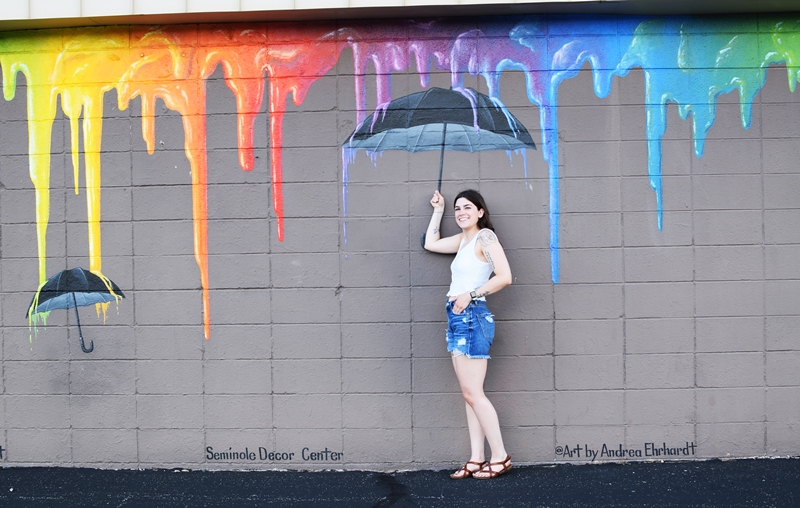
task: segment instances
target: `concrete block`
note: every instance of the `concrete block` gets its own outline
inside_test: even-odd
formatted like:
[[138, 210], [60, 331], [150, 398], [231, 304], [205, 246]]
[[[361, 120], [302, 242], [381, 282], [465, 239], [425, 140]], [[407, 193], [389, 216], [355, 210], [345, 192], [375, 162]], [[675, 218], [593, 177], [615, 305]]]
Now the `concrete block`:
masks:
[[762, 153], [755, 155], [761, 157], [763, 161], [762, 165], [765, 174], [773, 174], [796, 173], [797, 169], [793, 157], [789, 156], [790, 151], [797, 141], [791, 138], [779, 138], [777, 139], [762, 139]]
[[342, 379], [341, 390], [346, 393], [372, 393], [405, 392], [411, 391], [411, 361], [407, 359], [344, 359], [342, 363]]
[[[38, 257], [36, 227], [31, 224], [10, 224], [2, 226], [2, 236], [0, 240], [4, 258], [34, 258]], [[46, 255], [56, 258], [63, 257], [67, 251], [65, 242], [66, 234], [65, 223], [49, 223], [46, 230], [47, 250]], [[51, 266], [51, 270], [55, 271], [58, 266]]]
[[[773, 137], [760, 130], [762, 126], [760, 119], [761, 104], [753, 103], [753, 118], [750, 128], [746, 130], [742, 128], [741, 107], [738, 100], [729, 101], [724, 98], [717, 103], [716, 118], [714, 128], [709, 131], [708, 136], [709, 140], [715, 140], [744, 139], [750, 141], [757, 141], [755, 133], [761, 132], [766, 137]], [[732, 155], [729, 151], [720, 148], [719, 153], [721, 162], [728, 166], [747, 168], [752, 172], [759, 172], [759, 165], [750, 165]], [[706, 154], [716, 155], [715, 151], [706, 152]], [[763, 129], [771, 122], [765, 122]]]
[[552, 283], [537, 285], [513, 285], [505, 288], [500, 292], [487, 297], [487, 302], [497, 321], [516, 320], [549, 319], [553, 318], [553, 287]]
[[192, 186], [187, 181], [185, 185], [155, 186], [138, 186], [132, 196], [133, 220], [138, 221], [189, 221], [193, 220], [192, 195]]
[[600, 319], [617, 318], [622, 316], [623, 302], [622, 286], [618, 284], [585, 284], [563, 285], [559, 284], [553, 288], [555, 312], [556, 319]]
[[[343, 449], [343, 440], [341, 430], [323, 429], [276, 429], [274, 451], [292, 454], [288, 462], [295, 464], [302, 464], [303, 468], [312, 469], [322, 467], [326, 465], [348, 463], [347, 450]], [[339, 460], [333, 461], [329, 453], [328, 463], [324, 461], [324, 456], [319, 460], [312, 460], [311, 452], [318, 452], [326, 450], [344, 454]]]
[[[608, 177], [595, 178], [590, 177], [564, 178], [560, 184], [563, 194], [561, 213], [580, 212], [613, 212], [621, 210], [621, 183], [618, 178]], [[540, 214], [546, 210], [539, 210]]]
[[[493, 217], [497, 215], [513, 215], [522, 214], [526, 215], [547, 213], [549, 205], [549, 186], [547, 180], [540, 178], [524, 178], [522, 172], [518, 172], [515, 177], [507, 180], [499, 179], [496, 170], [500, 164], [490, 164], [488, 171], [492, 172], [492, 176], [481, 181], [479, 188]], [[448, 206], [444, 220], [452, 220], [451, 210]], [[508, 167], [508, 158], [500, 153], [494, 153], [499, 158], [506, 158], [504, 164]], [[602, 205], [583, 204], [590, 208], [602, 208]], [[568, 204], [580, 207], [578, 198]], [[481, 168], [486, 168], [486, 161], [482, 159]], [[596, 194], [592, 200], [596, 202], [599, 198]], [[575, 189], [572, 194], [578, 194], [579, 190]], [[500, 237], [501, 242], [508, 233]], [[561, 204], [567, 206], [566, 201]], [[454, 192], [453, 197], [458, 194]], [[566, 211], [568, 207], [561, 210]], [[507, 230], [502, 230], [501, 234]]]
[[[133, 335], [135, 339], [137, 357], [156, 360], [161, 359], [201, 359], [204, 345], [202, 324], [193, 326], [137, 326], [133, 328]], [[213, 331], [212, 336], [216, 337]]]
[[399, 357], [406, 358], [411, 355], [411, 325], [407, 323], [388, 323], [374, 324], [369, 323], [365, 324], [342, 324], [341, 356], [348, 358], [394, 358]]
[[373, 322], [408, 322], [411, 318], [411, 305], [409, 292], [408, 288], [347, 288], [341, 291], [341, 311], [342, 321], [346, 323]]
[[666, 283], [634, 283], [625, 285], [625, 316], [629, 318], [662, 317], [668, 318], [689, 317], [694, 316], [694, 288], [692, 283], [686, 282], [670, 282]]
[[634, 355], [628, 354], [625, 358], [625, 388], [684, 388], [693, 386], [695, 379], [695, 370], [694, 359], [691, 354], [648, 354]]
[[7, 429], [6, 434], [6, 446], [9, 451], [6, 463], [35, 464], [69, 463], [72, 459], [71, 440], [71, 431], [66, 429]]
[[[414, 393], [412, 404], [413, 428], [441, 428], [445, 427], [460, 428], [466, 426], [466, 408], [464, 399], [459, 390], [459, 393]], [[496, 395], [490, 395], [491, 400], [496, 399]]]
[[128, 395], [71, 395], [69, 406], [69, 420], [73, 429], [131, 429], [136, 427], [136, 394]]
[[800, 419], [800, 407], [796, 403], [798, 395], [800, 395], [800, 387], [794, 386], [789, 386], [785, 387], [771, 387], [767, 389], [766, 396], [766, 420], [769, 422], [798, 422]]
[[267, 360], [211, 360], [205, 362], [203, 373], [205, 382], [204, 389], [204, 394], [267, 394], [271, 392], [271, 362]]
[[[432, 180], [437, 178], [437, 173], [431, 169], [434, 165], [420, 165], [420, 159], [430, 158], [433, 154], [426, 155], [422, 153], [416, 154], [398, 150], [384, 151], [378, 158], [374, 159], [364, 152], [358, 150], [355, 155], [353, 160], [348, 161], [347, 170], [347, 178], [348, 184], [369, 183], [403, 183], [418, 180]], [[409, 178], [409, 161], [411, 157], [418, 170]], [[338, 149], [334, 160], [343, 158]], [[341, 125], [349, 121], [340, 117]], [[334, 181], [339, 181], [338, 173]], [[438, 164], [438, 157], [435, 162]], [[352, 93], [347, 95], [352, 97]]]
[[517, 427], [507, 428], [503, 430], [503, 438], [506, 449], [511, 451], [515, 463], [519, 464], [539, 462], [552, 462], [555, 447], [552, 427], [529, 427]]
[[198, 266], [193, 256], [188, 255], [168, 256], [162, 255], [158, 256], [133, 256], [134, 285], [137, 291], [158, 290], [192, 290], [198, 288]]
[[663, 230], [659, 231], [657, 227], [657, 215], [654, 206], [651, 212], [623, 212], [623, 238], [625, 247], [648, 246], [673, 246], [692, 245], [693, 239], [693, 220], [691, 212], [673, 211], [663, 211]]
[[[549, 249], [549, 220], [547, 214], [536, 214], [534, 215], [493, 215], [492, 220], [504, 249], [508, 250], [523, 249]], [[421, 225], [422, 233], [428, 223], [426, 219]], [[450, 233], [444, 228], [445, 235], [458, 233], [456, 231]], [[576, 230], [580, 224], [574, 224]], [[572, 245], [561, 244], [566, 247]], [[511, 235], [505, 232], [514, 232]], [[584, 245], [575, 245], [579, 247]]]
[[[342, 250], [346, 252], [392, 252], [407, 251], [410, 245], [417, 245], [418, 235], [413, 239], [413, 243], [409, 243], [409, 219], [404, 217], [392, 218], [356, 218], [348, 217], [344, 219], [346, 226], [346, 237], [344, 237], [344, 246]], [[424, 228], [420, 233], [424, 232]]]
[[[292, 147], [316, 147], [335, 146], [341, 143], [337, 129], [336, 118], [336, 112], [303, 112], [287, 112], [284, 117], [283, 136], [283, 146]], [[308, 136], [308, 132], [314, 132], [314, 136]]]
[[790, 209], [797, 208], [797, 203], [792, 194], [792, 189], [800, 185], [800, 175], [792, 174], [782, 174], [774, 175], [766, 174], [763, 181], [764, 191], [764, 208], [769, 209]]
[[133, 251], [135, 255], [163, 256], [164, 255], [193, 255], [194, 246], [193, 223], [189, 220], [169, 220], [143, 221], [139, 220], [133, 223]]
[[66, 395], [22, 395], [18, 396], [5, 396], [6, 428], [62, 429], [71, 427], [69, 416], [70, 397]]
[[604, 106], [587, 106], [563, 107], [559, 109], [560, 126], [563, 131], [563, 139], [568, 142], [579, 141], [608, 141], [620, 139], [620, 109]]
[[[577, 142], [563, 143], [561, 159], [564, 165], [562, 175], [570, 177], [611, 177], [618, 176], [626, 167], [625, 162], [630, 149], [619, 149], [617, 143]], [[646, 151], [642, 151], [639, 155], [646, 157]]]
[[768, 281], [764, 283], [765, 295], [765, 313], [770, 316], [775, 315], [795, 315], [800, 314], [800, 305], [798, 305], [798, 297], [800, 297], [800, 281], [788, 280], [780, 281]]
[[692, 177], [692, 202], [694, 210], [728, 210], [732, 209], [757, 210], [762, 209], [762, 183], [760, 174], [748, 175], [739, 175], [725, 174], [723, 175], [696, 175]]
[[613, 425], [622, 425], [624, 412], [624, 392], [620, 390], [605, 390], [603, 391], [557, 391], [555, 395], [555, 418], [557, 429], [561, 426], [586, 425], [596, 426]]
[[[373, 287], [378, 286], [401, 287], [408, 286], [411, 278], [410, 271], [409, 253], [405, 252], [395, 253], [352, 253], [340, 257], [340, 263], [337, 267], [341, 266], [341, 281], [342, 285], [349, 288], [356, 287]], [[426, 256], [425, 261], [429, 260], [432, 256]]]
[[746, 388], [701, 388], [696, 390], [697, 418], [697, 423], [763, 422], [765, 418], [765, 388], [758, 388], [748, 387]]
[[136, 361], [136, 394], [201, 394], [203, 389], [203, 364], [197, 360], [154, 360], [150, 361]]
[[768, 210], [764, 211], [764, 241], [768, 244], [795, 244], [800, 243], [800, 210], [794, 209], [788, 210]]
[[[6, 326], [2, 327], [3, 347], [3, 356], [5, 360], [34, 360], [38, 361], [47, 360], [61, 360], [68, 357], [69, 345], [63, 326], [49, 326], [43, 329], [40, 324], [34, 332], [27, 327], [16, 327]], [[48, 324], [52, 323], [48, 319]]]
[[655, 389], [657, 390], [628, 390], [625, 394], [625, 421], [627, 425], [635, 427], [643, 424], [664, 425], [692, 424], [695, 420], [695, 399], [693, 390]]
[[411, 288], [411, 311], [412, 319], [413, 323], [426, 322], [444, 323], [446, 327], [446, 294], [449, 287], [434, 286], [436, 287], [415, 287]]
[[[707, 139], [702, 157], [692, 157], [692, 172], [696, 175], [724, 175], [752, 173], [761, 173], [761, 139], [741, 139], [733, 143], [726, 139]], [[720, 156], [724, 156], [728, 163], [720, 163]]]
[[[264, 325], [269, 324], [270, 298], [272, 291], [265, 289], [253, 289], [244, 288], [240, 289], [217, 289], [210, 292], [211, 321], [215, 324], [229, 324], [234, 325], [239, 324], [243, 325], [247, 324]], [[200, 294], [198, 290], [196, 298], [200, 299]]]
[[344, 429], [343, 434], [344, 447], [348, 461], [367, 463], [409, 463], [412, 458], [412, 438], [411, 429]]
[[623, 276], [622, 249], [617, 248], [611, 249], [560, 249], [560, 283], [607, 283], [622, 282]]
[[[339, 160], [341, 156], [339, 147], [315, 147], [283, 148], [283, 166], [292, 170], [284, 173], [283, 178], [284, 182], [338, 182], [340, 173], [335, 165], [320, 164], [320, 161]], [[381, 172], [377, 171], [366, 172], [372, 175], [385, 175], [390, 176], [392, 172]], [[357, 181], [357, 176], [351, 170], [350, 175], [350, 181]], [[390, 154], [386, 151], [385, 155]]]
[[[204, 458], [206, 462], [206, 467], [213, 470], [235, 470], [269, 468], [275, 468], [286, 463], [291, 452], [275, 449], [274, 431], [270, 429], [243, 430], [239, 429], [210, 429], [205, 432]], [[220, 452], [240, 452], [239, 458], [231, 458], [213, 454], [220, 454]], [[278, 452], [280, 456], [276, 457], [274, 452]], [[269, 452], [273, 452], [273, 457], [269, 456]]]
[[452, 361], [448, 356], [444, 358], [424, 358], [415, 359], [412, 365], [412, 391], [414, 394], [421, 393], [456, 393], [460, 395], [461, 391], [456, 376], [453, 370]]
[[324, 253], [320, 254], [284, 254], [270, 256], [271, 266], [271, 277], [273, 286], [279, 288], [308, 287], [337, 287], [340, 281], [339, 258], [335, 253]]
[[407, 217], [409, 213], [409, 203], [408, 186], [403, 183], [382, 183], [348, 183], [346, 190], [347, 208], [347, 217]]
[[784, 138], [789, 137], [793, 138], [797, 137], [798, 131], [797, 126], [793, 125], [791, 118], [798, 112], [800, 105], [790, 101], [790, 103], [768, 104], [764, 104], [762, 107], [763, 114], [767, 115], [766, 118], [774, 119], [777, 121], [764, 122], [762, 129], [762, 136], [766, 138]]
[[[12, 224], [26, 225], [25, 227], [30, 228], [36, 221], [35, 193], [33, 189], [28, 188], [24, 189], [11, 189], [7, 187], [0, 196], [0, 223], [5, 227]], [[55, 197], [58, 205], [59, 198], [63, 204], [64, 193], [55, 191], [55, 195], [51, 193], [51, 200]]]
[[[646, 459], [661, 459], [665, 457], [654, 451], [648, 451], [644, 448], [649, 443], [649, 449], [665, 447], [670, 448], [685, 447], [687, 443], [695, 443], [694, 454], [689, 456], [690, 459], [697, 454], [697, 441], [695, 435], [695, 424], [659, 424], [630, 426], [626, 428], [626, 437], [625, 442], [628, 447], [642, 449]], [[673, 459], [681, 460], [681, 456], [672, 456]], [[687, 451], [692, 452], [691, 448]]]
[[203, 423], [205, 428], [218, 429], [266, 429], [272, 427], [272, 397], [268, 395], [205, 395], [203, 399]]
[[766, 422], [767, 438], [767, 447], [766, 454], [773, 456], [786, 454], [792, 456], [796, 456], [800, 451], [800, 445], [796, 438], [798, 431], [800, 431], [800, 426], [796, 423], [784, 423], [782, 422], [776, 423]]
[[312, 395], [273, 395], [273, 424], [276, 429], [342, 429], [342, 396], [338, 394], [314, 394]]
[[562, 214], [560, 223], [561, 227], [561, 234], [560, 238], [561, 246], [565, 248], [592, 247], [617, 247], [622, 245], [622, 232], [621, 213], [592, 213]]
[[[651, 190], [649, 176], [640, 173], [636, 176], [627, 176], [621, 180], [622, 192], [621, 209], [627, 212], [649, 212], [657, 209], [656, 194]], [[676, 210], [680, 211], [692, 209], [692, 179], [688, 176], [670, 176], [662, 176], [662, 210]]]
[[[513, 284], [518, 285], [529, 285], [548, 284], [552, 283], [550, 264], [550, 253], [549, 249], [517, 249], [513, 250], [506, 250], [505, 253], [512, 270]], [[597, 272], [592, 272], [595, 277], [599, 275]], [[444, 282], [449, 285], [449, 278]], [[572, 266], [577, 269], [576, 265], [573, 262]]]
[[766, 381], [768, 386], [794, 386], [800, 384], [800, 374], [797, 369], [800, 364], [800, 351], [777, 351], [766, 353]]
[[286, 325], [273, 325], [272, 330], [272, 337], [273, 347], [272, 356], [277, 359], [298, 358], [341, 358], [341, 339], [340, 326], [336, 324], [288, 324]]
[[[210, 255], [231, 254], [261, 254], [269, 252], [271, 231], [275, 229], [267, 218], [248, 218], [246, 219], [212, 219], [208, 221], [208, 232], [209, 242], [208, 249]], [[264, 265], [264, 271], [268, 273], [268, 265]]]
[[57, 395], [70, 393], [69, 386], [69, 365], [61, 361], [3, 361], [3, 369], [5, 394]]
[[339, 321], [339, 298], [334, 289], [277, 289], [272, 291], [272, 323], [335, 323]]
[[[450, 356], [446, 351], [446, 333], [447, 325], [445, 322], [433, 323], [422, 323], [414, 322], [412, 325], [412, 356], [416, 358], [446, 358]], [[498, 333], [496, 330], [496, 337]]]
[[765, 432], [765, 423], [725, 423], [697, 424], [698, 457], [745, 457], [762, 456], [766, 453]]
[[767, 242], [771, 243], [769, 237], [768, 219], [762, 220], [762, 212], [758, 210], [716, 210], [714, 211], [697, 211], [693, 213], [694, 223], [694, 239], [696, 245], [757, 245], [761, 243], [763, 235], [767, 234]]
[[136, 421], [138, 429], [203, 429], [203, 397], [199, 395], [139, 395], [137, 399], [137, 416]]
[[737, 281], [731, 282], [699, 282], [695, 283], [696, 293], [696, 315], [705, 317], [722, 316], [753, 316], [762, 315], [764, 311], [764, 301], [765, 285], [762, 281], [742, 282]]
[[153, 466], [171, 464], [179, 464], [185, 467], [194, 464], [201, 464], [204, 460], [204, 431], [192, 429], [142, 429], [137, 432], [138, 457], [141, 464]]
[[553, 427], [555, 417], [555, 393], [548, 391], [538, 392], [493, 392], [489, 396], [498, 413], [501, 424], [504, 428], [510, 428], [534, 426], [542, 426]]
[[771, 316], [766, 318], [766, 325], [765, 329], [766, 341], [766, 350], [789, 350], [797, 348], [797, 330], [800, 325], [800, 316]]
[[695, 280], [723, 280], [727, 281], [744, 280], [758, 280], [764, 278], [764, 249], [760, 246], [709, 246], [709, 247], [695, 247]]
[[283, 187], [284, 205], [284, 216], [304, 218], [313, 217], [340, 217], [340, 212], [339, 208], [340, 192], [339, 186], [333, 183], [284, 183]]
[[681, 246], [677, 247], [649, 247], [627, 248], [624, 251], [625, 282], [670, 282], [689, 281], [693, 280], [694, 274], [693, 267], [694, 263], [693, 248], [688, 246]]
[[131, 394], [136, 392], [136, 366], [134, 361], [96, 360], [79, 360], [70, 362], [70, 393], [85, 395], [110, 394]]
[[437, 466], [454, 470], [463, 465], [464, 457], [469, 457], [470, 451], [467, 428], [441, 428], [413, 427], [412, 431], [413, 435], [413, 459], [415, 463], [431, 463]]
[[379, 429], [410, 428], [412, 424], [412, 394], [345, 394], [342, 399], [342, 416], [344, 429]]
[[[113, 257], [122, 258], [128, 265], [132, 264], [130, 255], [133, 251], [132, 238], [132, 222], [106, 222], [104, 218], [101, 228], [102, 250], [104, 265], [104, 269], [121, 288], [127, 289], [133, 287], [124, 279], [120, 280], [120, 276], [117, 272], [109, 270], [108, 266]], [[67, 246], [67, 255], [76, 258], [86, 258], [80, 264], [88, 268], [89, 246], [87, 241], [72, 241], [72, 239], [82, 239], [87, 237], [87, 226], [86, 222], [67, 223], [67, 236], [70, 240]], [[78, 263], [69, 263], [73, 266]]]
[[736, 353], [697, 353], [696, 358], [696, 378], [697, 386], [702, 387], [764, 386], [764, 354], [760, 352], [742, 353]]
[[[401, 270], [408, 270], [412, 286], [443, 286], [449, 288], [451, 280], [450, 265], [453, 261], [453, 257], [449, 255], [434, 255], [426, 251], [421, 252], [412, 252], [410, 255], [410, 268], [399, 259], [393, 270], [397, 272], [397, 278], [401, 277]], [[362, 276], [358, 264], [353, 267], [343, 264], [342, 266], [344, 278], [344, 272], [350, 270], [358, 273], [359, 280]], [[374, 255], [382, 255], [384, 254], [370, 253], [365, 255], [367, 260]], [[348, 255], [349, 259], [355, 255]], [[506, 252], [507, 256], [511, 252]]]
[[216, 360], [257, 359], [267, 359], [271, 357], [272, 342], [269, 325], [215, 325], [212, 321], [211, 334], [211, 340], [207, 341], [201, 340], [200, 346], [204, 349], [206, 359]]
[[[532, 356], [530, 357], [496, 357], [492, 359], [486, 377], [485, 388], [488, 392], [511, 391], [526, 391], [549, 390], [553, 388], [554, 372], [553, 359], [549, 356]], [[526, 373], [521, 377], [519, 373]]]
[[697, 318], [696, 323], [697, 352], [713, 352], [762, 351], [764, 346], [764, 317], [729, 317], [727, 318]]
[[284, 221], [284, 240], [278, 240], [276, 225], [272, 226], [273, 232], [270, 236], [270, 253], [290, 253], [309, 252], [313, 253], [330, 252], [337, 252], [339, 248], [339, 243], [342, 227], [339, 219], [327, 218], [288, 218]]
[[555, 356], [555, 389], [560, 390], [571, 390], [614, 389], [622, 388], [624, 374], [622, 354], [618, 355], [581, 355]]
[[137, 453], [137, 431], [133, 429], [99, 429], [83, 430], [77, 429], [72, 432], [72, 460], [76, 463], [90, 464], [94, 465], [99, 464], [134, 463], [138, 460]]
[[623, 321], [619, 319], [595, 319], [593, 320], [559, 320], [555, 322], [555, 354], [560, 355], [613, 355], [622, 353], [624, 337], [623, 330]]
[[517, 356], [548, 355], [553, 353], [553, 326], [552, 321], [496, 321], [496, 332], [495, 339], [492, 345], [491, 353], [493, 357], [497, 358], [505, 356]]
[[795, 261], [800, 255], [800, 246], [796, 245], [767, 245], [764, 247], [765, 267], [765, 279], [800, 279], [800, 268]]
[[273, 360], [272, 365], [272, 393], [284, 394], [331, 393], [340, 393], [342, 388], [342, 370], [341, 361], [334, 359], [321, 359], [317, 360], [307, 359], [295, 359], [291, 360]]

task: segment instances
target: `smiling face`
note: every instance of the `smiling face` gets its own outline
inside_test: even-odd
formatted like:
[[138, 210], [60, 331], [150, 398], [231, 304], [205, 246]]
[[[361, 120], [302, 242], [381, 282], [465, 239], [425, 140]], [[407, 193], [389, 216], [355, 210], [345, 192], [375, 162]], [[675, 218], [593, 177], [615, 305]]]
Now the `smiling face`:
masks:
[[466, 198], [462, 197], [455, 202], [454, 211], [454, 215], [457, 223], [462, 230], [466, 231], [477, 227], [478, 220], [483, 216], [484, 210], [480, 209], [473, 203]]

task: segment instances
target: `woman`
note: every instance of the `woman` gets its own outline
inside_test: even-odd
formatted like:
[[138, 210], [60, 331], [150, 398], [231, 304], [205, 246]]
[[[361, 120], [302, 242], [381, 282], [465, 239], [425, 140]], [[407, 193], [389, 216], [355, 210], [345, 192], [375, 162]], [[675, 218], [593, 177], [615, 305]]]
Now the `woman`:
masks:
[[[512, 275], [504, 251], [493, 231], [488, 210], [482, 197], [476, 190], [464, 190], [454, 200], [455, 220], [463, 232], [446, 238], [440, 238], [440, 225], [445, 206], [444, 197], [436, 190], [431, 201], [433, 212], [426, 234], [424, 248], [429, 251], [456, 255], [451, 267], [452, 278], [446, 307], [448, 319], [447, 344], [466, 405], [471, 451], [471, 457], [460, 469], [449, 476], [455, 479], [469, 478], [490, 479], [505, 473], [511, 468], [511, 459], [504, 447], [496, 411], [484, 393], [483, 388], [489, 357], [488, 353], [494, 334], [494, 318], [486, 307], [485, 296], [494, 293], [512, 283]], [[488, 441], [491, 451], [491, 461], [486, 461], [484, 455], [484, 440]]]

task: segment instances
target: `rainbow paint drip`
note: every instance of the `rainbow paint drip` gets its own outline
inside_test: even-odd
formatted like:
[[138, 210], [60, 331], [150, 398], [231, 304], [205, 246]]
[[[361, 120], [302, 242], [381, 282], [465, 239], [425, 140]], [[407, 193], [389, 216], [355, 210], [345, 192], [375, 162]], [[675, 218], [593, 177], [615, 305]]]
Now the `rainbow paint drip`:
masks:
[[[695, 154], [701, 157], [705, 138], [715, 119], [717, 97], [738, 90], [743, 129], [751, 124], [751, 104], [765, 82], [768, 65], [786, 64], [789, 89], [794, 91], [800, 72], [800, 17], [718, 18], [655, 18], [552, 16], [489, 19], [477, 23], [436, 21], [396, 20], [390, 23], [355, 23], [332, 29], [329, 24], [180, 25], [153, 28], [115, 27], [14, 32], [0, 34], [0, 61], [5, 99], [15, 96], [17, 72], [26, 75], [27, 97], [30, 173], [36, 194], [36, 220], [40, 284], [46, 280], [46, 233], [49, 217], [51, 131], [59, 96], [64, 114], [69, 118], [76, 193], [78, 189], [79, 120], [82, 116], [90, 270], [102, 274], [101, 227], [101, 139], [104, 93], [116, 89], [120, 108], [125, 110], [133, 98], [141, 96], [143, 137], [151, 154], [155, 144], [155, 105], [157, 98], [182, 115], [186, 155], [192, 167], [194, 251], [203, 290], [205, 336], [210, 335], [207, 213], [206, 79], [220, 66], [237, 103], [239, 159], [242, 170], [253, 169], [253, 127], [267, 85], [272, 182], [278, 239], [283, 240], [282, 150], [283, 112], [290, 94], [295, 104], [301, 105], [312, 83], [332, 69], [347, 46], [354, 55], [354, 90], [359, 124], [367, 117], [366, 83], [370, 62], [375, 70], [378, 111], [390, 102], [392, 72], [416, 72], [424, 88], [432, 69], [450, 72], [451, 87], [463, 87], [465, 75], [483, 76], [491, 98], [501, 102], [500, 79], [506, 69], [525, 72], [528, 100], [539, 108], [543, 158], [549, 165], [550, 197], [550, 241], [552, 281], [559, 282], [558, 87], [564, 80], [574, 77], [587, 61], [592, 67], [595, 94], [601, 98], [609, 95], [613, 76], [625, 76], [634, 66], [644, 69], [649, 183], [656, 195], [657, 228], [662, 229], [661, 140], [666, 128], [666, 104], [675, 102], [683, 119], [691, 117]], [[355, 154], [343, 154], [343, 198], [346, 206], [347, 167]]]

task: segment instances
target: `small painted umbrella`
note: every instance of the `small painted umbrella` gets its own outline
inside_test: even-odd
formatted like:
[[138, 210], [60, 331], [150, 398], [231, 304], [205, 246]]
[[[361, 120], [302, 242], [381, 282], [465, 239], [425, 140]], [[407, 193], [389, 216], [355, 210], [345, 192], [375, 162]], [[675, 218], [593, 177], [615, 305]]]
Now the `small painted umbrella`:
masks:
[[90, 341], [89, 349], [85, 347], [80, 324], [80, 320], [77, 307], [114, 301], [124, 298], [124, 294], [114, 282], [100, 274], [78, 267], [69, 270], [65, 270], [55, 275], [42, 284], [34, 296], [25, 317], [48, 312], [57, 309], [67, 309], [74, 308], [78, 327], [80, 344], [82, 351], [89, 354], [93, 349], [93, 341]]
[[[535, 143], [526, 128], [505, 107], [502, 103], [470, 88], [456, 90], [433, 87], [426, 90], [398, 98], [368, 117], [342, 145], [351, 150], [364, 150], [375, 153], [387, 150], [403, 150], [411, 152], [440, 150], [440, 163], [437, 189], [441, 191], [444, 155], [445, 150], [472, 152], [491, 150], [503, 150], [536, 149]], [[425, 234], [420, 238], [423, 246]]]

